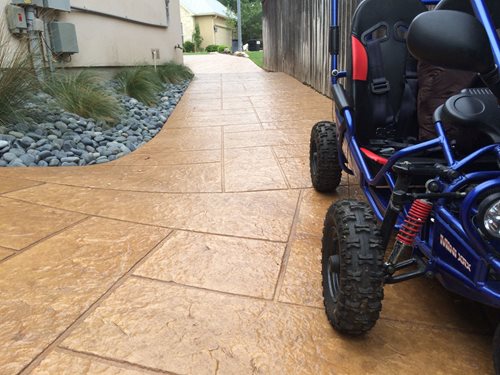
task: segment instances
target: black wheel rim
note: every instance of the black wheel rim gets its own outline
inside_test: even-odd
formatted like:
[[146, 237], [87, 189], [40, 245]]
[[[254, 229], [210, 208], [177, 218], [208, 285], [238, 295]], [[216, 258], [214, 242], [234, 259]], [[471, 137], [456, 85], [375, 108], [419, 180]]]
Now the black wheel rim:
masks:
[[339, 272], [335, 271], [332, 265], [331, 258], [335, 256], [339, 257], [339, 248], [338, 239], [335, 228], [332, 228], [329, 240], [329, 247], [327, 268], [328, 286], [328, 293], [332, 298], [335, 303], [337, 301], [337, 297], [340, 291]]

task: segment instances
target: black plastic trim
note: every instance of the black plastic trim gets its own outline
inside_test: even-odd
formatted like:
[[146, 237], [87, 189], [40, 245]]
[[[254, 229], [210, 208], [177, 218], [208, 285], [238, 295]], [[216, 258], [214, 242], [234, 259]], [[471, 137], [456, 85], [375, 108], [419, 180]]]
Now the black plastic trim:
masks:
[[344, 87], [340, 84], [338, 83], [332, 85], [332, 92], [335, 104], [337, 109], [339, 110], [343, 110], [350, 107], [349, 101], [348, 101]]
[[338, 55], [340, 51], [340, 27], [338, 26], [331, 26], [329, 32], [329, 53], [332, 55]]

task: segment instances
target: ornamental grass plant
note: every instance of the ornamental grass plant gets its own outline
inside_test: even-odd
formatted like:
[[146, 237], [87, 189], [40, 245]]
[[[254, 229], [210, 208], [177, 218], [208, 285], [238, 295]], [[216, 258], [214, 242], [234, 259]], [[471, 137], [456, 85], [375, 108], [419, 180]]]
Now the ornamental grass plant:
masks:
[[116, 122], [121, 113], [121, 108], [117, 99], [104, 87], [100, 85], [98, 76], [88, 71], [82, 71], [77, 74], [60, 73], [55, 75], [46, 81], [43, 86], [44, 91], [54, 98], [60, 107], [67, 111], [86, 118], [91, 118], [111, 123]]
[[29, 114], [25, 107], [26, 102], [34, 93], [38, 87], [38, 82], [35, 77], [34, 70], [31, 64], [30, 54], [25, 47], [26, 43], [9, 42], [9, 36], [3, 24], [0, 24], [0, 124], [4, 125], [24, 121]]
[[186, 66], [182, 64], [178, 64], [173, 62], [168, 63], [164, 64], [157, 67], [157, 72], [162, 82], [167, 83], [177, 84], [183, 82], [183, 81], [192, 79], [194, 76], [193, 72]]
[[138, 67], [126, 69], [118, 73], [115, 78], [118, 83], [118, 91], [142, 102], [148, 105], [152, 105], [156, 102], [157, 95], [163, 87], [162, 81], [157, 73], [152, 67], [146, 66], [140, 66]]

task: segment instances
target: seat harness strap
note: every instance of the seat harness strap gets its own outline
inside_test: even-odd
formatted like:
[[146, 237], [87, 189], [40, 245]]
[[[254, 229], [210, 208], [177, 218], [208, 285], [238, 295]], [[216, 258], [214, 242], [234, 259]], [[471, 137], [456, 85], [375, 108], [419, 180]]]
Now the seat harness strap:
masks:
[[372, 94], [373, 114], [373, 125], [377, 128], [376, 133], [378, 137], [386, 139], [394, 139], [398, 133], [404, 135], [410, 134], [411, 120], [416, 116], [417, 106], [418, 81], [417, 70], [417, 61], [408, 53], [405, 66], [405, 84], [399, 111], [395, 114], [390, 102], [390, 82], [386, 79], [385, 74], [381, 44], [379, 40], [375, 40], [367, 42], [367, 49], [369, 60], [369, 69], [371, 77], [370, 88]]
[[376, 40], [367, 42], [367, 51], [369, 59], [369, 69], [371, 77], [370, 88], [372, 94], [373, 122], [373, 126], [377, 128], [377, 134], [380, 129], [385, 129], [389, 126], [394, 124], [394, 120], [393, 111], [390, 105], [389, 95], [390, 89], [390, 85], [387, 79], [386, 80], [380, 41]]
[[400, 134], [408, 135], [411, 134], [412, 119], [416, 119], [417, 113], [418, 78], [417, 71], [417, 61], [408, 53], [406, 61], [405, 74], [405, 84], [400, 109], [396, 119], [398, 129]]

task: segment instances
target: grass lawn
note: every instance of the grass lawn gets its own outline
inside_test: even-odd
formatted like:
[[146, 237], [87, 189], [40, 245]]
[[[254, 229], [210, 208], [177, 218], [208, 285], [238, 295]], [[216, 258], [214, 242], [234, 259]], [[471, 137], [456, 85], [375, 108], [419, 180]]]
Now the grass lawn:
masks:
[[264, 62], [264, 56], [263, 51], [246, 51], [246, 52], [249, 56], [250, 59], [257, 65], [262, 68], [263, 68]]
[[184, 52], [184, 55], [207, 55], [210, 53], [206, 52], [190, 52], [188, 53]]

